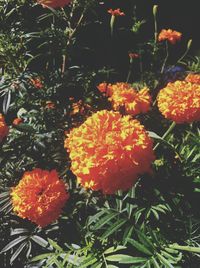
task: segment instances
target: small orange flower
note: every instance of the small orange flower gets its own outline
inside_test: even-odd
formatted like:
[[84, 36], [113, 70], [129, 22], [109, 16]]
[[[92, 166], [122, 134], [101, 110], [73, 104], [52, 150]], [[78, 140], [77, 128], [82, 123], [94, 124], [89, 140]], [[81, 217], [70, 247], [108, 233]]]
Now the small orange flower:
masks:
[[13, 210], [18, 216], [22, 218], [26, 218], [31, 221], [42, 227], [44, 227], [51, 223], [57, 219], [61, 213], [61, 211], [69, 197], [69, 193], [66, 193], [65, 186], [64, 182], [60, 180], [56, 171], [55, 170], [49, 171], [39, 169], [35, 169], [25, 173], [19, 183], [16, 187], [12, 188], [11, 194], [12, 200]]
[[0, 113], [0, 143], [3, 139], [3, 138], [7, 136], [9, 129], [5, 122], [4, 116]]
[[200, 120], [200, 85], [196, 84], [189, 83], [184, 81], [177, 81], [173, 83], [168, 83], [166, 87], [160, 90], [157, 98], [158, 104], [158, 108], [165, 118], [169, 119], [178, 123], [188, 123]]
[[108, 12], [109, 13], [113, 16], [124, 16], [125, 14], [126, 13], [122, 12], [119, 8], [114, 10], [113, 9], [109, 9]]
[[51, 101], [46, 101], [46, 105], [45, 108], [48, 109], [55, 109], [55, 103], [54, 103]]
[[182, 33], [169, 29], [168, 30], [164, 29], [160, 32], [160, 33], [158, 37], [158, 41], [161, 41], [159, 42], [167, 40], [168, 41], [172, 44], [175, 44], [178, 40], [179, 42], [182, 36]]
[[63, 7], [69, 4], [72, 0], [38, 0], [36, 1], [44, 7], [44, 8], [48, 7], [55, 8]]
[[43, 85], [40, 79], [38, 78], [31, 78], [30, 80], [32, 84], [35, 88], [40, 89], [44, 86]]
[[140, 55], [136, 53], [129, 53], [129, 58], [131, 59], [135, 59], [140, 57]]
[[132, 187], [136, 181], [139, 175], [151, 171], [151, 164], [154, 159], [154, 155], [152, 147], [152, 141], [142, 125], [136, 120], [132, 120], [131, 116], [126, 116], [122, 117], [119, 112], [103, 110], [92, 115], [79, 127], [72, 130], [65, 141], [65, 147], [68, 151], [71, 159], [71, 170], [76, 175], [79, 182], [86, 188], [90, 188], [93, 190], [100, 190], [107, 194], [114, 194], [118, 189], [126, 190]]
[[19, 118], [15, 118], [13, 121], [13, 125], [16, 126], [22, 123], [23, 121], [23, 119]]
[[200, 85], [200, 74], [196, 74], [190, 73], [190, 75], [189, 73], [185, 79], [186, 83], [187, 82], [198, 84]]
[[111, 92], [110, 92], [112, 85], [105, 82], [101, 83], [97, 86], [97, 87], [100, 92], [105, 94], [106, 96], [110, 96]]
[[109, 84], [107, 92], [107, 96], [109, 96], [108, 100], [112, 103], [113, 109], [117, 111], [123, 109], [124, 109], [125, 113], [128, 114], [133, 115], [133, 116], [141, 113], [145, 113], [149, 111], [150, 110], [151, 102], [151, 97], [149, 93], [149, 89], [145, 87], [146, 88], [144, 88], [138, 92], [133, 88], [130, 84], [121, 82], [121, 83], [112, 84], [114, 85]]

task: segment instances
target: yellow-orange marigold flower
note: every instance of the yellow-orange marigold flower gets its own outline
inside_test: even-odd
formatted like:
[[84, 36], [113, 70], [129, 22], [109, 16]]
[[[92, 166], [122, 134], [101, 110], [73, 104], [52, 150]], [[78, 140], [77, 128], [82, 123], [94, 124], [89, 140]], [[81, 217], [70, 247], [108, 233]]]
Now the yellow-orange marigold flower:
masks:
[[65, 141], [65, 147], [68, 151], [71, 159], [71, 170], [76, 175], [79, 182], [85, 187], [94, 190], [100, 190], [104, 193], [109, 194], [114, 194], [118, 189], [127, 190], [135, 183], [139, 175], [151, 171], [151, 164], [154, 159], [154, 155], [152, 147], [152, 141], [142, 125], [137, 120], [133, 120], [130, 116], [126, 116], [122, 117], [119, 112], [103, 110], [92, 115], [79, 127], [72, 130]]
[[117, 110], [124, 109], [125, 113], [129, 114], [134, 116], [135, 115], [148, 112], [150, 110], [151, 102], [151, 97], [149, 93], [149, 89], [146, 87], [142, 89], [138, 92], [129, 84], [127, 83], [117, 83], [110, 86], [109, 93], [109, 101], [111, 101], [114, 110]]
[[1, 142], [3, 138], [7, 136], [9, 129], [5, 122], [4, 116], [0, 113], [0, 142]]
[[65, 203], [69, 197], [68, 193], [66, 193], [65, 186], [64, 182], [60, 180], [56, 171], [55, 170], [49, 171], [38, 169], [33, 170], [25, 173], [19, 183], [16, 187], [12, 188], [11, 194], [12, 200], [13, 210], [18, 216], [22, 218], [26, 218], [40, 226], [43, 227], [51, 223], [57, 219], [61, 213], [62, 208], [64, 207]]
[[36, 1], [44, 7], [48, 7], [55, 8], [63, 7], [69, 4], [72, 0], [38, 0]]
[[195, 83], [200, 85], [200, 74], [195, 74], [191, 73], [187, 75], [185, 79], [186, 82]]
[[187, 123], [200, 120], [200, 85], [196, 84], [189, 83], [184, 81], [177, 81], [173, 83], [168, 83], [168, 85], [160, 91], [157, 98], [158, 102], [158, 108], [165, 118], [175, 121], [177, 123]]
[[168, 41], [172, 44], [175, 44], [178, 40], [179, 42], [182, 36], [182, 33], [181, 33], [177, 31], [175, 31], [171, 29], [165, 30], [167, 29], [163, 29], [160, 33], [158, 37], [158, 41], [163, 41], [167, 40]]
[[122, 12], [119, 8], [114, 10], [113, 9], [109, 9], [108, 12], [109, 13], [113, 16], [124, 16], [125, 14], [126, 13]]

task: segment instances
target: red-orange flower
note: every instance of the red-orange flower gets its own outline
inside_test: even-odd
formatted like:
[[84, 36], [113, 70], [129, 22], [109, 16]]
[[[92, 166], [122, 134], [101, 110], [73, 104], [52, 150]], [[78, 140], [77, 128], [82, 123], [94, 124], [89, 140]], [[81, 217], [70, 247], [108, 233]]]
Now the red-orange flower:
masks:
[[38, 78], [31, 78], [30, 80], [32, 84], [35, 88], [40, 89], [44, 86], [43, 85], [40, 79]]
[[57, 219], [61, 213], [62, 208], [64, 207], [65, 203], [69, 197], [69, 194], [66, 193], [65, 186], [64, 182], [60, 180], [56, 171], [55, 170], [49, 171], [39, 169], [35, 169], [25, 173], [19, 183], [16, 187], [12, 188], [11, 194], [12, 200], [13, 210], [18, 216], [22, 218], [26, 218], [40, 226], [43, 227], [51, 223]]
[[0, 113], [0, 143], [3, 139], [3, 138], [7, 136], [9, 129], [5, 122], [4, 116]]
[[129, 58], [131, 59], [135, 59], [140, 57], [140, 55], [136, 53], [129, 53]]
[[100, 190], [107, 194], [114, 194], [118, 189], [127, 190], [135, 183], [139, 175], [151, 171], [151, 164], [154, 159], [154, 155], [152, 147], [152, 141], [142, 125], [137, 120], [133, 120], [130, 116], [126, 116], [122, 117], [119, 112], [103, 110], [92, 115], [79, 127], [72, 130], [65, 141], [65, 147], [68, 151], [71, 159], [71, 170], [76, 175], [79, 182], [85, 187], [94, 190]]
[[158, 37], [158, 41], [163, 41], [167, 40], [168, 41], [172, 44], [175, 44], [178, 40], [179, 42], [182, 36], [182, 32], [181, 34], [180, 32], [169, 29], [168, 30], [164, 29], [160, 32], [160, 33]]
[[165, 118], [175, 121], [177, 123], [188, 123], [200, 120], [200, 85], [196, 84], [189, 83], [184, 81], [177, 81], [173, 83], [168, 83], [168, 85], [160, 91], [157, 98], [158, 102], [158, 108]]
[[106, 96], [110, 96], [111, 92], [110, 92], [112, 89], [112, 85], [105, 82], [101, 83], [97, 86], [97, 87], [100, 92], [105, 94]]
[[48, 7], [55, 8], [63, 7], [69, 4], [72, 0], [38, 0], [36, 1], [44, 7]]
[[107, 86], [108, 90], [107, 89], [107, 94], [109, 97], [108, 99], [112, 104], [114, 110], [119, 110], [124, 109], [125, 113], [128, 114], [133, 115], [133, 116], [141, 113], [145, 113], [149, 111], [150, 110], [151, 102], [151, 97], [149, 93], [149, 89], [146, 87], [137, 92], [130, 84], [121, 82], [123, 83], [118, 83], [111, 85]]
[[190, 73], [190, 75], [189, 73], [185, 79], [186, 82], [195, 83], [200, 85], [200, 74], [196, 74]]
[[15, 118], [13, 121], [13, 125], [17, 126], [18, 125], [22, 123], [23, 121], [23, 119], [19, 118]]
[[109, 9], [108, 12], [109, 13], [113, 16], [124, 16], [125, 14], [126, 13], [122, 12], [119, 8], [114, 10], [113, 9]]

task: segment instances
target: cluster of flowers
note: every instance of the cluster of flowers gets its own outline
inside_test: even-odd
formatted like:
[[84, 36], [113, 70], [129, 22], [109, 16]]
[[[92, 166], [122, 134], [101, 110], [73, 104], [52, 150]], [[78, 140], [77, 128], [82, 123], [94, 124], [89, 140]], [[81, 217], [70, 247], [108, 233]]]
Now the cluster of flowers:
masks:
[[[155, 158], [153, 147], [153, 142], [142, 124], [132, 117], [142, 113], [146, 113], [150, 110], [152, 101], [149, 89], [145, 87], [139, 91], [135, 90], [131, 84], [121, 82], [113, 84], [105, 83], [101, 83], [98, 87], [99, 91], [106, 96], [112, 105], [113, 111], [104, 110], [94, 113], [86, 119], [86, 121], [78, 127], [72, 129], [65, 139], [64, 146], [69, 154], [71, 161], [71, 170], [76, 176], [79, 182], [83, 187], [91, 189], [95, 191], [100, 190], [106, 194], [113, 194], [118, 190], [127, 190], [133, 186], [141, 174], [147, 173], [151, 173], [151, 165]], [[50, 171], [37, 169], [31, 171], [25, 172], [17, 185], [11, 189], [11, 195], [13, 207], [13, 211], [20, 217], [31, 221], [42, 227], [44, 227], [54, 221], [58, 218], [66, 202], [69, 198], [69, 194], [64, 183], [59, 177], [55, 170]], [[200, 120], [200, 75], [196, 74], [189, 74], [184, 81], [177, 81], [173, 83], [168, 83], [166, 87], [160, 90], [157, 97], [158, 108], [164, 117], [177, 123], [185, 123]], [[170, 30], [162, 30], [158, 37], [158, 41], [167, 41], [174, 45], [181, 37], [181, 33]], [[69, 4], [71, 0], [38, 0], [37, 2], [43, 6], [52, 8], [61, 7]], [[7, 135], [9, 129], [2, 114], [0, 114], [0, 143]], [[72, 116], [78, 113], [82, 113], [85, 106], [83, 102], [79, 101], [73, 105], [73, 109]], [[124, 13], [119, 9], [107, 11], [113, 16], [124, 16]], [[35, 87], [39, 89], [43, 86], [40, 80], [33, 80], [32, 82]], [[47, 103], [47, 108], [55, 108], [54, 103]], [[130, 58], [138, 58], [139, 54], [131, 53]], [[22, 122], [18, 119], [13, 122], [13, 125], [17, 125]]]

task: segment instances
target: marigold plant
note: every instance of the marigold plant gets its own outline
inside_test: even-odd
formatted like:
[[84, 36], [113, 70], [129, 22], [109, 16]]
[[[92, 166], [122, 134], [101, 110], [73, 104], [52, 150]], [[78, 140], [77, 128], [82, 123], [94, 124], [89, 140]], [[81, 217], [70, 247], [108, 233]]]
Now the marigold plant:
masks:
[[161, 89], [159, 93], [157, 98], [158, 104], [158, 108], [165, 118], [175, 121], [177, 123], [188, 123], [200, 120], [200, 85], [196, 84], [192, 84], [184, 81], [177, 81], [173, 83], [169, 83], [165, 88]]
[[35, 169], [25, 173], [17, 186], [12, 188], [11, 194], [13, 210], [19, 217], [27, 219], [42, 227], [44, 227], [51, 223], [57, 219], [61, 213], [61, 211], [69, 197], [69, 195], [66, 191], [64, 182], [60, 180], [56, 171], [55, 170], [49, 171], [39, 169]]
[[90, 117], [79, 127], [72, 130], [65, 141], [65, 147], [68, 151], [71, 159], [71, 170], [77, 177], [79, 182], [85, 187], [94, 190], [101, 190], [107, 194], [114, 194], [118, 189], [127, 190], [135, 183], [139, 175], [151, 171], [151, 164], [154, 159], [154, 155], [152, 147], [152, 142], [144, 128], [137, 120], [132, 120], [130, 116], [126, 116], [122, 117], [118, 112], [103, 110], [94, 114]]
[[0, 113], [0, 142], [1, 142], [3, 138], [7, 136], [9, 128], [8, 127], [5, 122], [4, 116]]

